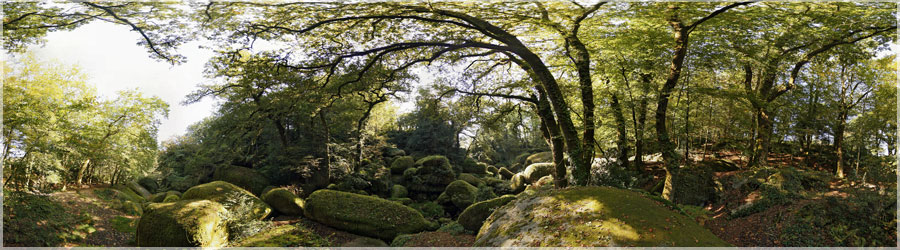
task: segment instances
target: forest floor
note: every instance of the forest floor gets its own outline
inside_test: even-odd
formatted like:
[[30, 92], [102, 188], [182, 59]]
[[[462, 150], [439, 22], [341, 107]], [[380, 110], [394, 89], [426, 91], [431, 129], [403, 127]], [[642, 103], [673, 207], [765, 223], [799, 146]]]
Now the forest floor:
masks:
[[50, 198], [60, 203], [66, 210], [69, 214], [88, 214], [91, 218], [95, 232], [89, 234], [80, 242], [67, 243], [64, 247], [103, 246], [106, 247], [133, 247], [137, 216], [130, 216], [112, 207], [110, 202], [99, 198], [93, 191], [103, 187], [99, 186], [53, 193]]

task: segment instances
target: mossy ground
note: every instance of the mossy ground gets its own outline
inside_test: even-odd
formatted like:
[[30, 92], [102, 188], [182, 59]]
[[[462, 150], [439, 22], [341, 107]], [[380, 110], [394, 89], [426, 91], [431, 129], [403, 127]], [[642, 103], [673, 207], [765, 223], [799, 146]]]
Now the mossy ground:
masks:
[[299, 224], [292, 225], [284, 225], [271, 228], [265, 231], [246, 238], [238, 242], [232, 244], [233, 247], [322, 247], [329, 246], [330, 242], [316, 234]]
[[500, 208], [504, 212], [492, 214], [481, 229], [478, 236], [476, 246], [640, 246], [645, 247], [668, 246], [730, 246], [727, 242], [720, 239], [687, 217], [669, 209], [637, 192], [605, 187], [577, 187], [560, 190], [546, 190], [527, 195], [523, 195], [516, 200]]

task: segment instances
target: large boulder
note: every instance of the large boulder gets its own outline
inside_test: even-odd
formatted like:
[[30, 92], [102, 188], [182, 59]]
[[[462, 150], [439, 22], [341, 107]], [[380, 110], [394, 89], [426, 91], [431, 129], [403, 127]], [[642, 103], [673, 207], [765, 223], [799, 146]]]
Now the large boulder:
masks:
[[278, 226], [270, 228], [243, 239], [237, 242], [233, 242], [230, 247], [260, 247], [275, 248], [298, 247], [325, 247], [331, 245], [329, 241], [323, 238], [311, 230], [303, 226], [302, 223], [291, 224]]
[[404, 150], [397, 148], [390, 147], [392, 148], [388, 148], [384, 149], [383, 154], [386, 157], [394, 157], [406, 155], [406, 153]]
[[713, 178], [713, 173], [712, 169], [699, 166], [693, 166], [689, 167], [682, 167], [674, 176], [674, 180], [673, 184], [675, 192], [674, 203], [701, 206], [714, 202], [717, 198], [716, 189], [716, 184]]
[[738, 165], [732, 161], [725, 159], [717, 159], [713, 160], [702, 161], [698, 163], [712, 169], [715, 172], [722, 172], [735, 171], [740, 169]]
[[553, 161], [553, 157], [552, 152], [548, 151], [544, 151], [546, 152], [541, 152], [533, 154], [527, 157], [526, 160], [523, 165], [527, 166], [530, 165], [537, 163], [549, 163]]
[[457, 220], [458, 223], [468, 230], [477, 231], [481, 228], [484, 222], [491, 214], [497, 208], [515, 199], [515, 196], [511, 195], [504, 195], [504, 196], [480, 202], [473, 204], [465, 209], [459, 216]]
[[415, 160], [410, 156], [404, 156], [396, 158], [395, 158], [391, 164], [391, 168], [390, 168], [392, 173], [400, 175], [404, 173], [404, 171], [415, 166]]
[[444, 204], [451, 203], [457, 208], [461, 210], [464, 209], [476, 201], [476, 196], [478, 193], [478, 188], [462, 180], [458, 180], [449, 184], [446, 189], [439, 197], [437, 201], [440, 204]]
[[153, 194], [148, 200], [152, 202], [163, 202], [164, 199], [169, 196], [172, 195], [179, 197], [181, 196], [181, 192], [180, 192], [172, 190], [170, 191]]
[[505, 167], [501, 167], [498, 171], [499, 176], [503, 179], [509, 179], [515, 174]]
[[[417, 167], [414, 174], [412, 174], [408, 180], [407, 188], [412, 191], [428, 193], [439, 193], [443, 191], [445, 187], [456, 179], [456, 175], [452, 169], [448, 159], [446, 157], [438, 155], [433, 155], [421, 159], [416, 163]], [[408, 173], [404, 172], [404, 176], [406, 177]]]
[[139, 195], [143, 198], [145, 199], [149, 199], [152, 194], [152, 193], [142, 186], [135, 181], [128, 181], [125, 185], [131, 190]]
[[140, 247], [224, 247], [228, 241], [228, 235], [224, 218], [227, 211], [224, 206], [216, 202], [207, 200], [185, 200], [172, 203], [158, 203], [150, 204], [139, 220], [136, 231], [136, 244]]
[[400, 185], [393, 185], [391, 191], [390, 198], [394, 198], [398, 199], [407, 197], [408, 193], [407, 189], [404, 186]]
[[148, 190], [149, 192], [153, 193], [157, 192], [157, 191], [159, 187], [158, 183], [155, 179], [148, 177], [142, 177], [137, 180], [137, 183]]
[[553, 163], [535, 163], [528, 166], [522, 174], [525, 179], [527, 183], [532, 183], [538, 181], [542, 177], [552, 175], [555, 170]]
[[303, 211], [304, 201], [286, 188], [273, 188], [262, 195], [261, 199], [281, 214], [296, 216], [302, 215]]
[[213, 174], [213, 180], [229, 182], [249, 191], [255, 195], [260, 195], [265, 188], [271, 184], [266, 177], [254, 170], [249, 168], [237, 166], [222, 166], [217, 168]]
[[465, 181], [470, 184], [474, 186], [478, 186], [485, 183], [481, 179], [471, 174], [467, 173], [461, 173], [463, 174], [459, 174], [458, 179], [461, 180]]
[[727, 242], [720, 239], [688, 217], [680, 214], [637, 192], [607, 187], [576, 187], [565, 189], [543, 190], [530, 195], [523, 195], [499, 208], [488, 217], [476, 236], [475, 247], [542, 246], [627, 246], [650, 247], [668, 246], [687, 247], [716, 246], [730, 246]]
[[513, 175], [509, 183], [511, 192], [514, 193], [518, 193], [524, 190], [527, 184], [525, 178], [521, 173], [516, 173], [518, 174]]
[[181, 198], [182, 200], [201, 199], [214, 201], [223, 204], [228, 211], [236, 213], [250, 213], [252, 218], [261, 219], [265, 218], [272, 210], [267, 204], [248, 191], [230, 183], [222, 181], [216, 181], [195, 186], [185, 191]]
[[479, 164], [478, 162], [471, 158], [466, 158], [460, 165], [461, 170], [465, 173], [484, 174], [485, 172], [485, 165]]
[[498, 175], [499, 171], [496, 167], [492, 166], [486, 166], [486, 172], [494, 176]]
[[435, 226], [430, 224], [420, 213], [413, 209], [398, 203], [374, 197], [330, 190], [317, 190], [307, 198], [303, 213], [309, 218], [329, 226], [357, 234], [389, 241], [398, 235], [420, 232]]

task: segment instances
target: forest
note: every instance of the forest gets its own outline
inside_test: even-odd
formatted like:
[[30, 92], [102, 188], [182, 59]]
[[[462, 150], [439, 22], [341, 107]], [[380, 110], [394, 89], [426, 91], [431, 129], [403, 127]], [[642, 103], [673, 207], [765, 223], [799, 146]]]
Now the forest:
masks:
[[[897, 2], [624, 2], [539, 0], [535, 1], [115, 2], [3, 2], [2, 241], [4, 247], [574, 247], [584, 246], [668, 247], [897, 247], [897, 106]], [[175, 66], [191, 60], [182, 53], [185, 44], [197, 42], [215, 54], [204, 66], [205, 83], [182, 82], [196, 90], [174, 104], [135, 89], [101, 97], [89, 76], [76, 66], [40, 59], [29, 48], [42, 45], [52, 32], [75, 32], [88, 23], [109, 23], [124, 27], [149, 58]], [[160, 125], [171, 111], [205, 100], [216, 100], [215, 111], [177, 137], [159, 138]]]

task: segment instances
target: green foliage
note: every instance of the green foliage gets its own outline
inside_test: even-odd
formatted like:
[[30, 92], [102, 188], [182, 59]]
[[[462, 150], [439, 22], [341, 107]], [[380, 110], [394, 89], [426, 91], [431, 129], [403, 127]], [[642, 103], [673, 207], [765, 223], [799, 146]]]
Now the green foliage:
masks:
[[120, 216], [116, 216], [110, 220], [110, 224], [111, 224], [113, 229], [121, 232], [132, 233], [132, 234], [136, 232], [137, 220], [135, 220]]
[[434, 202], [430, 201], [418, 203], [413, 203], [408, 206], [413, 208], [423, 215], [425, 218], [429, 219], [434, 220], [445, 217], [446, 215], [444, 207]]
[[798, 194], [783, 190], [768, 184], [762, 184], [759, 189], [760, 193], [760, 198], [754, 202], [746, 204], [733, 211], [729, 216], [729, 219], [744, 217], [749, 215], [767, 210], [773, 206], [790, 204], [792, 200], [801, 197]]
[[7, 246], [54, 247], [59, 247], [68, 242], [79, 242], [89, 234], [95, 231], [91, 217], [87, 214], [72, 214], [58, 203], [45, 196], [31, 194], [23, 192], [11, 192], [4, 189], [3, 202], [3, 244]]
[[797, 211], [792, 220], [787, 222], [784, 230], [779, 237], [785, 246], [812, 246], [881, 247], [894, 246], [896, 242], [897, 221], [896, 216], [896, 196], [892, 194], [882, 195], [872, 191], [861, 190], [853, 192], [848, 198], [827, 197], [824, 201], [813, 202], [804, 206]]

